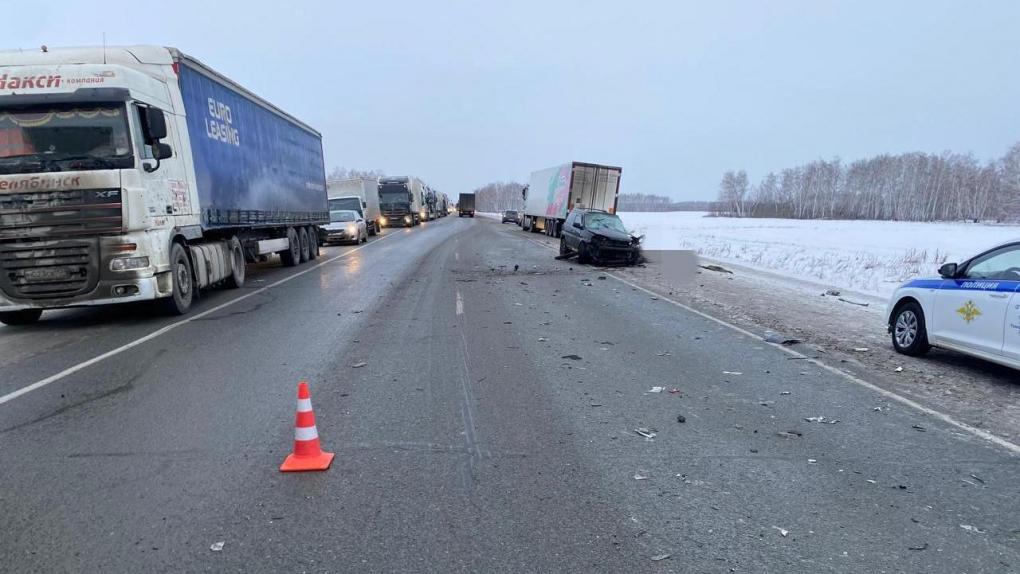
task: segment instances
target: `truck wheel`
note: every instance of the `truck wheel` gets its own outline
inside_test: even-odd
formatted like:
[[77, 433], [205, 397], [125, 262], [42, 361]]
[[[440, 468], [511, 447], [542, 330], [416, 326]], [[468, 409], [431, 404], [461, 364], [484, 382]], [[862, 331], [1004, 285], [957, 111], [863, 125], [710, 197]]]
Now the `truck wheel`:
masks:
[[170, 270], [172, 281], [172, 289], [171, 296], [165, 300], [165, 309], [169, 314], [180, 315], [187, 313], [194, 299], [194, 285], [191, 261], [184, 247], [179, 243], [174, 243], [171, 248], [170, 255]]
[[319, 250], [319, 238], [317, 228], [313, 226], [309, 226], [307, 230], [309, 241], [309, 260], [313, 260], [317, 259], [320, 253]]
[[900, 353], [912, 356], [920, 356], [926, 354], [931, 348], [927, 337], [926, 326], [923, 311], [918, 303], [911, 301], [899, 306], [892, 319], [892, 340], [895, 350]]
[[39, 320], [43, 311], [40, 309], [26, 309], [17, 311], [0, 312], [0, 323], [11, 326], [22, 326], [32, 324]]
[[298, 229], [299, 242], [300, 246], [300, 262], [302, 263], [307, 262], [310, 258], [310, 242], [306, 228], [303, 227]]
[[286, 234], [290, 247], [286, 250], [279, 253], [284, 266], [291, 267], [298, 265], [301, 261], [301, 252], [300, 239], [297, 231], [292, 228], [288, 228]]
[[570, 251], [566, 244], [565, 239], [561, 237], [559, 248], [559, 255], [562, 256], [569, 254]]
[[578, 248], [578, 254], [577, 259], [579, 264], [586, 264], [590, 262], [590, 257], [587, 245], [583, 242], [580, 242]]
[[231, 239], [230, 246], [230, 259], [232, 267], [232, 271], [225, 281], [226, 287], [236, 289], [244, 286], [246, 274], [245, 259], [242, 247], [239, 239], [236, 236]]
[[369, 230], [369, 235], [371, 236], [375, 236], [379, 233], [378, 232], [377, 224], [373, 224], [371, 228]]

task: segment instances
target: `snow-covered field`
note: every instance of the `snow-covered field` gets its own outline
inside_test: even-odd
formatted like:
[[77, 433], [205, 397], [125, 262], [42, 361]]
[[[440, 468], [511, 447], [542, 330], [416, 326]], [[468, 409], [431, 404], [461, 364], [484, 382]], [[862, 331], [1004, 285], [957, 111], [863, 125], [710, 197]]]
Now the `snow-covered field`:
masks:
[[936, 223], [717, 218], [694, 212], [641, 213], [625, 212], [620, 215], [628, 229], [637, 234], [646, 234], [645, 249], [690, 249], [706, 257], [790, 275], [800, 279], [886, 297], [903, 281], [920, 276], [937, 276], [937, 268], [944, 262], [961, 260], [1000, 242], [1020, 238], [1020, 226], [1006, 226], [958, 223]]

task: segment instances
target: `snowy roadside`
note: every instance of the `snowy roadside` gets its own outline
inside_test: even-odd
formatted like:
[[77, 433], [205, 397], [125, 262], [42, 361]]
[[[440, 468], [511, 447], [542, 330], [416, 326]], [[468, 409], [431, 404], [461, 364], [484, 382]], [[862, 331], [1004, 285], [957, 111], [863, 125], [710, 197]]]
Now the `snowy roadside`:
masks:
[[624, 213], [619, 214], [629, 230], [646, 236], [644, 244], [647, 249], [689, 249], [704, 257], [780, 274], [821, 285], [888, 298], [899, 284], [920, 276], [934, 276], [941, 263], [962, 260], [998, 243], [1020, 237], [1020, 226], [955, 223], [917, 223], [913, 222], [752, 219], [708, 217], [702, 212]]
[[[975, 426], [1015, 442], [1020, 441], [1020, 379], [1015, 371], [952, 352], [935, 349], [925, 358], [913, 358], [899, 355], [892, 349], [885, 325], [885, 298], [872, 294], [841, 290], [840, 296], [826, 295], [826, 288], [808, 279], [791, 278], [775, 273], [703, 258], [701, 264], [716, 263], [730, 273], [700, 269], [692, 282], [681, 285], [671, 283], [656, 266], [610, 269], [613, 273], [669, 298], [755, 333], [771, 330], [802, 341], [794, 347], [801, 352]], [[509, 227], [507, 233], [518, 233], [530, 240], [547, 245], [552, 257], [558, 241], [539, 234], [528, 234]], [[876, 396], [875, 404], [868, 408], [898, 408]]]

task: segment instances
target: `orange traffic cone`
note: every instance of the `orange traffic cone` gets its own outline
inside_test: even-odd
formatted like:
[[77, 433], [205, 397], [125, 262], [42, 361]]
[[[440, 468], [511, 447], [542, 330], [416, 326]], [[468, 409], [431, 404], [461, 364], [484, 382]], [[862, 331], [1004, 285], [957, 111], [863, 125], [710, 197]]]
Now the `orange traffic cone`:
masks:
[[307, 382], [301, 381], [298, 386], [298, 392], [295, 437], [293, 453], [288, 456], [279, 469], [284, 472], [323, 470], [328, 469], [335, 454], [321, 451], [309, 390]]

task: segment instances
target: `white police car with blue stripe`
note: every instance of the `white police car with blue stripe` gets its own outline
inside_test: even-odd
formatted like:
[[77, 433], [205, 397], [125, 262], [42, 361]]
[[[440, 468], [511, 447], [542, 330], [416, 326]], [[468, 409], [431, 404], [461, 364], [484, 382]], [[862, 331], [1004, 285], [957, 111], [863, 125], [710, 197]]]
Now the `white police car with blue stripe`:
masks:
[[924, 354], [933, 346], [954, 350], [1014, 368], [1020, 369], [1020, 240], [997, 246], [961, 263], [947, 263], [940, 268], [941, 279], [917, 279], [904, 284], [895, 292], [889, 306], [888, 327], [895, 349], [901, 353], [918, 356]]

